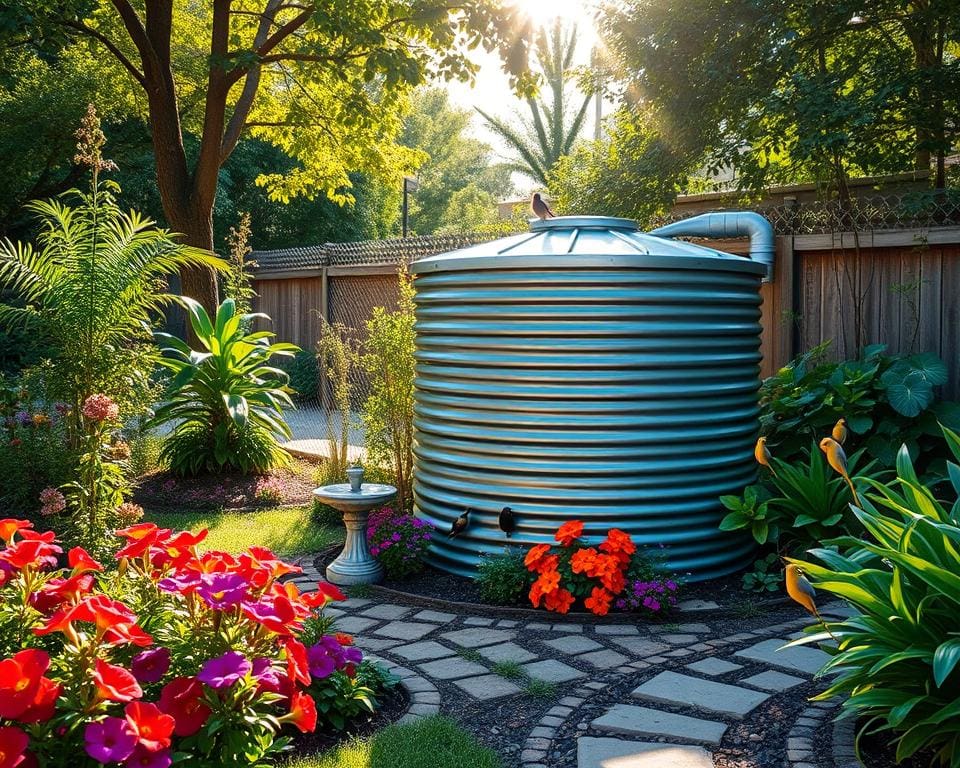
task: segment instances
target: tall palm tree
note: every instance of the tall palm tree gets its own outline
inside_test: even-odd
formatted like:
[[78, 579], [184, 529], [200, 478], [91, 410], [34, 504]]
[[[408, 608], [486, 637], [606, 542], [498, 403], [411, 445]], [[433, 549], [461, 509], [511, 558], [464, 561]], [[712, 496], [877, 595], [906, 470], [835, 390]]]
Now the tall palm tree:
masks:
[[504, 140], [518, 156], [517, 160], [507, 164], [508, 169], [526, 175], [546, 187], [548, 174], [560, 157], [569, 153], [580, 134], [591, 99], [589, 95], [583, 97], [582, 102], [577, 107], [577, 97], [569, 97], [566, 87], [576, 48], [577, 25], [566, 27], [558, 18], [549, 30], [545, 27], [539, 30], [534, 57], [546, 84], [537, 97], [526, 99], [530, 117], [517, 112], [512, 120], [497, 118], [477, 108], [489, 127]]

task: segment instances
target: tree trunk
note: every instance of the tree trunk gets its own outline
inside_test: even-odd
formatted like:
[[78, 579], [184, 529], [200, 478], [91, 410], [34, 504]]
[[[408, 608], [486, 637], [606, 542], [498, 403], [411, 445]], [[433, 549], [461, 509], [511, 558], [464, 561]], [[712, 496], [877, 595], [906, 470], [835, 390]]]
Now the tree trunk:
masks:
[[[173, 230], [181, 234], [186, 244], [214, 252], [213, 235], [212, 204], [203, 211], [198, 205], [179, 206], [175, 205], [167, 206], [167, 201], [163, 200], [167, 218]], [[212, 317], [218, 305], [218, 295], [216, 275], [212, 269], [204, 267], [182, 269], [180, 274], [181, 286], [181, 294], [200, 302]]]

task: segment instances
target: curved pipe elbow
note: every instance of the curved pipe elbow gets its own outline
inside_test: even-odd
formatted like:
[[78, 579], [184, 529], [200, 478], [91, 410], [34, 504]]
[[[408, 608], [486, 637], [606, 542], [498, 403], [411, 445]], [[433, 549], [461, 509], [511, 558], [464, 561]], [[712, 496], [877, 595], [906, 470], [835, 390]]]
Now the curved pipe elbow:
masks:
[[750, 258], [764, 265], [766, 269], [764, 282], [770, 281], [773, 275], [775, 248], [774, 231], [770, 222], [759, 213], [748, 211], [736, 211], [734, 212], [714, 212], [702, 214], [654, 229], [649, 234], [664, 237], [733, 238], [748, 236], [750, 240], [749, 253]]

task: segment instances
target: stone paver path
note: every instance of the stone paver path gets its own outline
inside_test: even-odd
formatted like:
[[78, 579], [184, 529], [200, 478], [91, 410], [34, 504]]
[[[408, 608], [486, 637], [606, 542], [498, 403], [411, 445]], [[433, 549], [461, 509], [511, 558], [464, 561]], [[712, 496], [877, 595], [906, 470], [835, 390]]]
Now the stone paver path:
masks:
[[[663, 626], [636, 624], [552, 622], [550, 614], [536, 614], [537, 619], [476, 616], [367, 599], [350, 599], [336, 605], [337, 629], [355, 634], [358, 647], [400, 670], [423, 689], [408, 718], [444, 711], [445, 696], [455, 695], [493, 706], [523, 694], [531, 680], [557, 686], [557, 703], [515, 738], [521, 747], [504, 765], [543, 768], [714, 768], [714, 757], [726, 734], [772, 700], [809, 681], [829, 656], [815, 647], [784, 647], [807, 620], [802, 617], [762, 629], [723, 636], [706, 620]], [[315, 585], [320, 573], [307, 564], [303, 574], [294, 579], [304, 587]], [[608, 688], [621, 685], [624, 693], [597, 708], [596, 697]], [[787, 762], [796, 768], [833, 767], [833, 763]], [[691, 609], [700, 610], [704, 605], [694, 600]], [[809, 750], [801, 754], [810, 761]]]

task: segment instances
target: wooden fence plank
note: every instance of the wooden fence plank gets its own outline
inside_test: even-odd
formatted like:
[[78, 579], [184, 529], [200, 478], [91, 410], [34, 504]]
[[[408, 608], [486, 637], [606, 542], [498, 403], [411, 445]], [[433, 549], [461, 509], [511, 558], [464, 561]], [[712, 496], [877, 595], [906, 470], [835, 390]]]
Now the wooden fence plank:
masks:
[[941, 335], [941, 323], [942, 307], [941, 303], [942, 279], [942, 247], [922, 249], [920, 256], [920, 270], [921, 282], [919, 292], [919, 318], [918, 347], [919, 351], [932, 351], [943, 357], [945, 352]]

